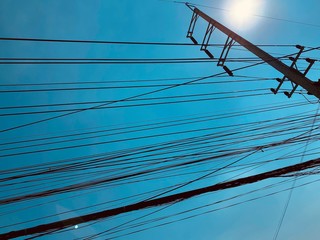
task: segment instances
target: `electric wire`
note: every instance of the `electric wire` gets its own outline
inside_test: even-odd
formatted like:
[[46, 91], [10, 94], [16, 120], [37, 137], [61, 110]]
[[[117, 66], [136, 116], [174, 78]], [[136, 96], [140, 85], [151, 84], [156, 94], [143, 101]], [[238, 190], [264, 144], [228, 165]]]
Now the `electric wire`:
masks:
[[[54, 39], [32, 38], [12, 38], [14, 37], [5, 38], [1, 37], [0, 41], [22, 41], [37, 42], [68, 43], [78, 43], [99, 44], [116, 44], [137, 45], [153, 45], [184, 46], [197, 46], [202, 44], [187, 43], [159, 42], [150, 42], [118, 41], [114, 41], [92, 40], [87, 40], [65, 39]], [[264, 46], [273, 47], [271, 46], [280, 47], [292, 47], [296, 45], [290, 44], [259, 44], [256, 46]], [[207, 46], [224, 46], [224, 44], [210, 44]]]
[[[207, 79], [213, 77], [222, 76], [220, 75], [225, 75], [225, 71], [220, 73], [216, 74], [205, 77], [200, 78], [195, 80], [191, 80], [186, 82], [177, 84], [173, 86], [167, 87], [135, 95], [121, 99], [111, 102], [101, 104], [86, 108], [86, 109], [74, 111], [75, 112], [70, 112], [59, 115], [54, 116], [31, 122], [25, 124], [19, 125], [0, 130], [0, 133], [11, 131], [29, 126], [45, 122], [75, 114], [85, 111], [94, 109], [112, 104], [113, 104], [126, 101], [137, 98], [161, 92], [174, 88], [186, 85]], [[252, 64], [244, 67], [240, 67], [233, 70], [233, 71], [237, 71], [245, 69], [256, 66], [260, 64], [263, 64], [265, 62], [261, 62], [257, 64]]]
[[[311, 23], [304, 22], [287, 19], [275, 17], [267, 16], [256, 14], [252, 14], [252, 16], [273, 20], [286, 22], [291, 23], [308, 26], [313, 27], [320, 28], [320, 25]], [[189, 2], [178, 1], [174, 1], [166, 0], [169, 2], [185, 4], [189, 4], [191, 6], [198, 6], [213, 9], [217, 10], [222, 11], [230, 12], [232, 10], [223, 8], [211, 6]]]
[[[279, 234], [284, 220], [289, 206], [290, 201], [292, 197], [293, 189], [295, 188], [296, 180], [297, 182], [297, 177], [294, 177], [294, 181], [293, 179], [291, 190], [289, 190], [288, 198], [287, 199], [279, 222], [277, 227], [273, 238], [274, 240], [278, 239]], [[308, 140], [305, 144], [304, 150], [300, 160], [300, 163], [303, 162], [308, 146], [309, 142]], [[311, 128], [312, 129], [313, 129], [317, 118], [317, 115], [319, 111], [319, 107], [318, 107], [312, 123]], [[312, 131], [311, 129], [309, 135], [311, 135]]]
[[[75, 183], [74, 187], [68, 187], [64, 189], [67, 189], [62, 191], [68, 191], [75, 187], [78, 188], [77, 186], [79, 186], [81, 188], [82, 185], [84, 186], [88, 184], [85, 183], [85, 185], [82, 184], [79, 185]], [[205, 160], [212, 158], [210, 157], [211, 158], [207, 158], [196, 160], [194, 160], [188, 163], [187, 164], [201, 162]], [[88, 185], [96, 184], [100, 182], [102, 183], [107, 181], [105, 180], [100, 180], [98, 179], [93, 181]], [[26, 196], [22, 197], [16, 198], [11, 198], [15, 201], [17, 201], [13, 199], [26, 200], [29, 198]], [[263, 146], [263, 149], [273, 146], [277, 146], [279, 144], [272, 143], [271, 145]], [[170, 166], [168, 167], [172, 169], [173, 166], [182, 166], [186, 164], [187, 163], [182, 163], [182, 165], [179, 163]], [[2, 203], [8, 202], [12, 202], [12, 200], [7, 199], [2, 201], [0, 202]], [[129, 177], [133, 176], [137, 176], [137, 173], [133, 173], [135, 174], [130, 174], [128, 175]], [[139, 175], [142, 173], [143, 174], [148, 173], [150, 170], [146, 171], [142, 171]], [[162, 167], [154, 169], [157, 171], [163, 169], [163, 167]], [[48, 193], [55, 193], [58, 190], [51, 191], [51, 189]], [[111, 178], [112, 181], [116, 180], [120, 177], [115, 177], [116, 178]], [[286, 141], [282, 143], [291, 143], [294, 141]], [[32, 194], [29, 196], [41, 196], [42, 194], [41, 195], [37, 194], [36, 195]], [[259, 149], [262, 147], [257, 147]], [[257, 148], [256, 146], [253, 149]], [[47, 193], [45, 193], [43, 194], [46, 195]], [[151, 171], [155, 171], [153, 170], [151, 169]], [[225, 155], [228, 156], [229, 154]], [[299, 142], [301, 140], [300, 138]], [[224, 155], [223, 153], [222, 157]], [[121, 177], [122, 179], [123, 177], [123, 176]], [[58, 192], [60, 191], [59, 189]]]

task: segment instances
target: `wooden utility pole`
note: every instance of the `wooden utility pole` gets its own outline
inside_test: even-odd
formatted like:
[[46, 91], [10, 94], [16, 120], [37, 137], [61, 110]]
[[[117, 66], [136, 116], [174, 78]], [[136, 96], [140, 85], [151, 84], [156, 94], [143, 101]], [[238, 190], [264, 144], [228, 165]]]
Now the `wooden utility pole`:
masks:
[[296, 46], [300, 51], [297, 56], [298, 57], [292, 59], [293, 63], [290, 67], [280, 61], [247, 40], [237, 34], [217, 21], [210, 17], [206, 14], [197, 8], [187, 3], [186, 5], [193, 11], [193, 15], [190, 24], [187, 36], [189, 38], [196, 44], [198, 44], [197, 40], [192, 35], [195, 28], [196, 23], [199, 17], [200, 17], [209, 23], [202, 43], [201, 48], [210, 58], [213, 58], [213, 54], [210, 53], [207, 48], [209, 41], [211, 35], [215, 29], [219, 30], [223, 33], [227, 35], [227, 39], [224, 47], [218, 62], [218, 66], [222, 66], [228, 74], [232, 76], [232, 72], [224, 64], [229, 51], [233, 44], [236, 42], [238, 43], [251, 52], [285, 76], [283, 78], [278, 80], [279, 84], [278, 88], [274, 89], [272, 87], [271, 91], [276, 94], [286, 78], [292, 82], [292, 86], [293, 88], [291, 92], [284, 92], [290, 98], [298, 86], [300, 86], [307, 90], [309, 94], [313, 95], [319, 99], [320, 99], [320, 88], [319, 84], [309, 79], [305, 76], [315, 61], [311, 59], [307, 59], [309, 66], [303, 74], [294, 67], [294, 66], [300, 55], [303, 51], [303, 47], [299, 45]]

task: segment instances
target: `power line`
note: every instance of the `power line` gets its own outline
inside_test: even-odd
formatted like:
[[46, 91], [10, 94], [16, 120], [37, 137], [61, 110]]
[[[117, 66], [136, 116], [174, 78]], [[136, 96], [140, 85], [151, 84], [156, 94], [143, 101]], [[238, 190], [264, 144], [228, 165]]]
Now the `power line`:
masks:
[[[138, 62], [140, 61], [144, 62], [151, 61], [183, 61], [210, 60], [212, 59], [206, 58], [22, 58], [12, 57], [10, 58], [0, 58], [0, 61], [107, 61], [115, 61], [113, 62], [120, 61], [124, 62], [129, 61], [134, 61]], [[241, 61], [260, 60], [259, 58], [255, 57], [245, 57], [241, 58], [228, 58], [228, 60], [233, 61], [237, 61], [237, 60]]]
[[[25, 65], [23, 64], [30, 65], [49, 65], [60, 64], [73, 65], [100, 64], [181, 64], [202, 63], [207, 63], [216, 62], [220, 61], [217, 59], [210, 59], [206, 58], [206, 59], [184, 60], [153, 60], [153, 59], [146, 61], [148, 60], [122, 61], [93, 61], [95, 60], [89, 61], [67, 61], [69, 60], [63, 61], [55, 61], [57, 60], [51, 61], [0, 61], [0, 64], [9, 65]], [[226, 62], [249, 63], [259, 62], [261, 60], [257, 58], [258, 59], [226, 59]]]
[[[195, 79], [200, 78], [205, 76], [196, 76], [194, 77], [183, 77], [161, 78], [139, 79], [129, 79], [125, 80], [121, 79], [117, 80], [93, 81], [80, 81], [82, 82], [75, 81], [61, 82], [57, 82], [31, 83], [16, 83], [0, 84], [1, 87], [10, 87], [31, 86], [40, 86], [61, 85], [77, 85], [98, 84], [108, 84], [113, 83], [111, 84], [118, 83], [116, 84], [132, 83], [136, 83], [136, 82], [140, 83], [145, 82], [150, 83], [159, 82], [163, 82], [178, 81]], [[238, 78], [236, 77], [242, 78], [244, 79], [232, 80], [227, 80], [233, 82], [248, 81], [269, 80], [273, 80], [276, 78], [260, 77], [255, 77], [239, 75], [236, 75], [232, 78]], [[222, 78], [226, 78], [230, 79], [230, 76], [218, 76], [217, 78], [221, 79]]]
[[0, 62], [0, 64], [9, 65], [25, 65], [23, 64], [30, 65], [52, 65], [56, 64], [71, 65], [75, 65], [80, 64], [78, 65], [95, 64], [183, 64], [206, 63], [215, 62], [218, 60], [213, 60], [207, 59], [209, 60], [197, 60], [177, 61], [143, 61], [145, 62], [139, 61], [17, 61], [7, 62], [9, 61], [4, 62]]
[[[294, 181], [293, 182], [290, 191], [289, 189], [289, 194], [286, 202], [279, 222], [275, 233], [273, 239], [276, 240], [277, 240], [284, 220], [287, 212], [294, 188], [296, 183], [297, 177], [294, 177]], [[316, 122], [317, 116], [320, 108], [318, 107], [316, 114], [313, 119], [312, 125], [311, 126], [311, 130], [309, 134], [309, 136], [310, 136], [313, 130], [315, 122]], [[303, 162], [306, 152], [309, 142], [310, 141], [307, 141], [302, 155], [300, 161], [300, 163]]]
[[[79, 165], [73, 166], [69, 168], [63, 169], [65, 170], [65, 174], [61, 174], [62, 178], [67, 179], [67, 176], [69, 179], [73, 179], [71, 178], [76, 174], [72, 175], [72, 170], [73, 171], [76, 169], [81, 170], [85, 169], [88, 165], [81, 165], [81, 167], [79, 163]], [[48, 178], [40, 178], [38, 179], [44, 182], [50, 179]], [[125, 165], [120, 165], [121, 164], [123, 163], [119, 162], [119, 167], [120, 166], [124, 168], [121, 169], [125, 169]], [[184, 157], [188, 154], [181, 155], [185, 152], [182, 152], [179, 157]], [[98, 170], [94, 173], [91, 174], [96, 174], [97, 177], [99, 172]], [[128, 100], [128, 102], [136, 100], [139, 101], [139, 99], [131, 99], [133, 100]], [[135, 167], [139, 167], [143, 166], [142, 164], [140, 165], [135, 165]], [[95, 165], [92, 164], [92, 166], [99, 166], [98, 165], [96, 162]], [[142, 181], [142, 180], [138, 178], [136, 181]], [[153, 161], [152, 164], [155, 164], [156, 162], [157, 161]], [[203, 147], [200, 144], [195, 146], [199, 146]], [[157, 175], [154, 177], [162, 177]], [[197, 101], [201, 101], [202, 100], [196, 99]], [[270, 133], [266, 134], [265, 135], [270, 136], [269, 134]], [[68, 177], [67, 174], [69, 173], [71, 173]], [[137, 160], [139, 156], [137, 153]], [[35, 182], [36, 178], [35, 178], [31, 180], [34, 180]], [[258, 135], [259, 137], [264, 135], [259, 135]], [[76, 173], [79, 175], [82, 173]], [[104, 104], [107, 102], [103, 101]], [[250, 96], [254, 96], [252, 95], [247, 95]], [[120, 154], [117, 156], [116, 157], [120, 156]], [[234, 98], [237, 96], [233, 96]], [[150, 105], [152, 104], [154, 103], [150, 103]], [[180, 148], [183, 149], [183, 147]], [[132, 155], [134, 156], [133, 158], [136, 156]], [[28, 191], [27, 188], [26, 191]], [[121, 44], [123, 43], [118, 43]], [[190, 44], [193, 45], [195, 44]], [[83, 103], [86, 104], [88, 103]], [[165, 103], [160, 103], [163, 104]], [[75, 109], [78, 110], [80, 109]], [[81, 109], [84, 110], [86, 109]], [[199, 154], [201, 153], [196, 153]], [[158, 157], [157, 154], [156, 156]], [[88, 175], [90, 176], [89, 173]], [[163, 87], [162, 85], [161, 87]], [[257, 94], [256, 96], [258, 96]], [[243, 97], [242, 95], [241, 97]], [[101, 101], [100, 103], [102, 103]], [[96, 104], [95, 102], [94, 104]], [[101, 108], [103, 108], [102, 106]], [[288, 124], [287, 122], [286, 124]], [[299, 140], [301, 140], [300, 138]], [[123, 152], [125, 152], [124, 150]], [[203, 156], [202, 154], [201, 156]], [[172, 159], [174, 159], [173, 157]], [[102, 172], [101, 170], [100, 172]], [[145, 180], [144, 178], [143, 180]], [[123, 105], [122, 106], [123, 108]], [[296, 128], [296, 125], [295, 126]]]
[[[0, 90], [0, 93], [15, 93], [42, 92], [63, 91], [74, 91], [93, 90], [97, 90], [118, 89], [131, 89], [146, 88], [165, 87], [172, 86], [176, 84], [168, 83], [166, 84], [158, 84], [136, 85], [120, 85], [106, 86], [84, 87], [80, 87], [58, 88], [43, 88], [15, 89], [10, 89]], [[231, 80], [233, 79], [221, 81], [203, 82], [192, 83], [187, 86], [200, 85], [205, 85], [224, 84], [237, 83], [258, 82], [276, 80], [273, 78], [262, 78], [258, 79], [247, 79]], [[10, 107], [0, 107], [0, 109], [10, 109]], [[61, 83], [62, 86], [65, 83]], [[74, 83], [72, 84], [76, 84], [78, 83]], [[196, 78], [191, 78], [194, 79]], [[16, 107], [11, 107], [14, 108]]]
[[[320, 25], [316, 24], [309, 23], [305, 22], [298, 21], [287, 19], [275, 17], [268, 16], [256, 14], [252, 14], [252, 16], [273, 20], [286, 22], [291, 23], [308, 26], [313, 27], [320, 28]], [[168, 0], [168, 2], [178, 3], [185, 4], [187, 3], [192, 6], [196, 6], [208, 8], [218, 10], [220, 11], [231, 12], [231, 11], [232, 10], [223, 8], [211, 6], [189, 2], [179, 1], [172, 1]]]
[[[114, 44], [135, 45], [157, 45], [162, 46], [160, 45], [167, 46], [199, 46], [202, 44], [184, 43], [162, 42], [148, 42], [142, 41], [144, 42], [132, 41], [114, 41], [92, 40], [87, 40], [65, 39], [54, 39], [32, 38], [14, 38], [10, 37], [12, 38], [0, 38], [0, 41], [20, 41], [41, 42], [46, 42], [67, 43], [79, 43], [100, 44]], [[293, 47], [296, 45], [290, 44], [259, 44], [256, 46], [275, 47]], [[210, 44], [207, 46], [224, 46], [224, 44]]]
[[[164, 124], [177, 123], [189, 120], [201, 119], [209, 117], [213, 117], [213, 120], [225, 119], [229, 118], [238, 117], [254, 114], [257, 114], [263, 112], [269, 112], [290, 108], [304, 106], [308, 104], [304, 102], [295, 102], [295, 103], [275, 105], [264, 106], [258, 108], [248, 109], [244, 111], [240, 111], [227, 114], [219, 114], [215, 113], [214, 115], [204, 116], [199, 116], [198, 114], [196, 118], [190, 118], [190, 117], [177, 120], [169, 120], [171, 121], [153, 123], [143, 124], [139, 123], [138, 125], [121, 127], [112, 128], [110, 131], [127, 130], [134, 128], [149, 126], [158, 126]], [[27, 142], [42, 141], [52, 139], [62, 138], [82, 135], [85, 134], [90, 134], [99, 132], [101, 131], [90, 131], [92, 132], [78, 133], [70, 134], [66, 134], [58, 136], [51, 136], [44, 138], [29, 138], [26, 140], [22, 140], [10, 142], [6, 142], [0, 143], [0, 145], [17, 144]]]
[[[154, 228], [159, 227], [178, 222], [186, 220], [203, 215], [211, 213], [222, 210], [242, 204], [258, 200], [267, 197], [275, 195], [289, 190], [289, 188], [285, 189], [266, 194], [262, 196], [254, 197], [250, 199], [241, 201], [236, 203], [229, 204], [229, 205], [213, 209], [200, 213], [195, 214], [175, 220], [170, 221], [146, 228], [139, 229], [131, 232], [122, 234], [117, 236], [112, 236], [112, 239], [114, 239], [130, 235], [147, 230]], [[272, 187], [277, 184], [273, 184], [268, 186], [242, 194], [237, 195], [229, 198], [217, 201], [203, 206], [197, 207], [164, 217], [161, 217], [147, 221], [139, 223], [134, 225], [132, 224], [126, 228], [120, 230], [125, 230], [141, 226], [145, 226], [147, 224], [160, 221], [168, 218], [180, 215], [197, 210], [203, 208], [211, 206], [240, 197], [250, 194], [257, 191], [263, 190], [267, 188]], [[319, 178], [318, 180], [311, 181], [307, 183], [301, 184], [294, 188], [302, 187], [306, 186], [310, 184], [320, 182]], [[116, 233], [121, 231], [117, 231], [109, 233], [112, 234]], [[59, 231], [56, 232], [59, 233]]]
[[[186, 85], [200, 81], [210, 78], [219, 76], [227, 74], [225, 72], [221, 72], [221, 73], [211, 75], [197, 79], [188, 81], [183, 83], [179, 83], [175, 85], [159, 89], [144, 93], [136, 95], [135, 95], [125, 98], [111, 102], [109, 102], [98, 105], [84, 109], [55, 116], [39, 120], [24, 124], [11, 127], [1, 130], [0, 129], [0, 133], [6, 132], [18, 129], [37, 124], [53, 120], [55, 119], [64, 117], [75, 114], [85, 111], [94, 109], [109, 105], [116, 103], [122, 102], [141, 97], [161, 92], [178, 87]], [[233, 71], [237, 71], [245, 69], [259, 65], [264, 64], [264, 61], [258, 63], [234, 69]]]
[[[163, 97], [153, 98], [146, 98], [128, 101], [129, 103], [138, 101], [142, 103], [129, 104], [125, 105], [111, 106], [105, 106], [93, 109], [95, 110], [110, 109], [119, 108], [140, 107], [162, 105], [177, 104], [194, 102], [205, 101], [210, 101], [228, 99], [234, 99], [246, 97], [255, 97], [269, 95], [273, 94], [269, 92], [268, 89], [255, 89], [251, 90], [242, 90], [230, 92], [221, 92], [201, 94], [179, 95]], [[16, 116], [23, 115], [45, 114], [50, 113], [55, 113], [70, 112], [84, 110], [87, 108], [78, 108], [64, 108], [48, 110], [28, 111], [20, 112], [0, 113], [0, 117]], [[111, 102], [116, 101], [113, 100], [106, 101], [85, 102], [66, 104], [56, 104], [48, 105], [47, 107], [65, 106], [84, 105]], [[30, 105], [29, 108], [35, 108], [39, 107], [39, 105]], [[227, 96], [215, 97], [211, 97], [218, 95], [225, 95]], [[157, 100], [165, 100], [167, 101], [162, 101], [154, 102], [153, 101]], [[176, 100], [174, 99], [187, 99], [186, 100]], [[252, 92], [256, 92], [257, 93], [248, 94]], [[202, 96], [204, 98], [198, 98]], [[172, 99], [169, 101], [166, 99]], [[144, 104], [143, 102], [148, 102]], [[188, 99], [185, 98], [192, 98]]]
[[19, 230], [4, 233], [0, 234], [0, 238], [13, 238], [41, 233], [63, 229], [82, 223], [92, 221], [117, 215], [124, 213], [143, 209], [155, 206], [159, 206], [168, 204], [172, 202], [181, 201], [206, 193], [237, 187], [257, 182], [274, 177], [279, 177], [286, 174], [311, 169], [320, 165], [320, 159], [316, 159], [305, 162], [263, 173], [218, 184], [181, 193], [176, 194], [147, 201], [140, 202], [133, 204], [119, 207], [119, 208], [110, 209], [81, 216], [41, 225]]
[[[94, 186], [98, 184], [104, 184], [108, 182], [117, 180], [127, 178], [135, 177], [141, 175], [146, 175], [146, 173], [150, 173], [164, 170], [165, 169], [170, 169], [182, 166], [204, 162], [218, 158], [223, 157], [232, 156], [249, 152], [259, 149], [259, 150], [277, 146], [285, 144], [290, 144], [303, 141], [309, 140], [311, 136], [310, 135], [307, 139], [301, 138], [306, 132], [304, 132], [293, 138], [287, 139], [283, 141], [270, 143], [263, 146], [258, 146], [252, 147], [245, 149], [237, 149], [221, 154], [221, 152], [216, 156], [206, 156], [202, 158], [194, 160], [192, 159], [185, 162], [179, 162], [165, 167], [161, 166], [158, 168], [140, 171], [141, 165], [137, 167], [138, 172], [128, 173], [124, 175], [117, 175], [113, 177], [99, 179], [87, 182], [70, 185], [62, 188], [58, 188], [44, 191], [36, 193], [31, 193], [27, 192], [27, 195], [10, 198], [5, 199], [0, 201], [2, 204], [6, 204], [18, 201], [25, 200], [36, 197], [41, 197], [59, 193], [63, 192], [67, 192], [81, 189], [85, 188], [89, 186]], [[74, 164], [66, 168], [64, 167], [62, 168], [63, 172], [71, 167], [75, 170], [80, 170], [75, 168]], [[253, 140], [261, 138], [260, 134], [256, 134]], [[209, 135], [205, 138], [211, 139], [215, 136]], [[58, 172], [59, 168], [54, 167], [54, 172]], [[52, 174], [51, 170], [45, 170], [45, 173], [49, 173]], [[41, 174], [41, 172], [35, 175], [33, 174], [29, 176], [35, 176]], [[226, 135], [234, 135], [234, 133], [230, 133]], [[192, 138], [193, 142], [195, 142], [195, 138]], [[221, 140], [216, 139], [216, 141], [221, 142]], [[118, 162], [119, 162], [119, 159], [114, 159]], [[243, 137], [240, 142], [244, 141]], [[279, 133], [279, 131], [275, 131], [275, 133]], [[71, 175], [67, 175], [73, 179]], [[276, 137], [274, 135], [269, 137]], [[128, 170], [128, 167], [124, 168]], [[259, 127], [260, 128], [262, 129], [264, 127]], [[266, 137], [264, 135], [264, 140]], [[39, 180], [37, 178], [37, 183]], [[42, 186], [41, 190], [44, 188]]]

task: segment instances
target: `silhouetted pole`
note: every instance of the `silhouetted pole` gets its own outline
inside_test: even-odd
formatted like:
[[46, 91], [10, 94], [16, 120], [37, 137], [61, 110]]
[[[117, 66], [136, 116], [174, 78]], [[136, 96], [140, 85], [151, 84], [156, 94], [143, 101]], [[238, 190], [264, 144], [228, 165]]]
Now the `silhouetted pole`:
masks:
[[[193, 31], [195, 27], [196, 22], [199, 16], [205, 20], [209, 23], [208, 27], [201, 49], [207, 53], [209, 57], [213, 58], [213, 56], [206, 48], [210, 37], [215, 28], [219, 30], [228, 36], [228, 40], [227, 41], [224, 49], [227, 49], [226, 54], [230, 49], [231, 45], [235, 42], [237, 42], [245, 48], [251, 52], [271, 66], [283, 74], [291, 81], [296, 84], [301, 86], [311, 94], [320, 99], [320, 92], [319, 83], [316, 87], [317, 84], [309, 79], [303, 74], [297, 70], [289, 67], [280, 61], [261, 49], [237, 34], [217, 21], [210, 17], [206, 14], [197, 8], [189, 4], [185, 4], [193, 11], [193, 14], [190, 25], [187, 37], [189, 37], [194, 43], [198, 43], [192, 36]], [[228, 74], [231, 75], [231, 71], [225, 66], [223, 66]], [[301, 46], [297, 45], [298, 48], [302, 48]], [[220, 60], [225, 60], [220, 58]]]
[[124, 206], [99, 212], [93, 213], [78, 217], [71, 218], [51, 223], [39, 225], [37, 226], [11, 232], [0, 234], [0, 239], [8, 239], [30, 235], [35, 234], [44, 233], [49, 231], [51, 232], [81, 224], [86, 222], [93, 221], [117, 215], [134, 211], [181, 201], [203, 194], [226, 189], [233, 188], [253, 183], [267, 179], [301, 171], [320, 166], [320, 158], [312, 160], [306, 162], [290, 166], [259, 174], [252, 176], [238, 179], [198, 189], [180, 193], [155, 199]]

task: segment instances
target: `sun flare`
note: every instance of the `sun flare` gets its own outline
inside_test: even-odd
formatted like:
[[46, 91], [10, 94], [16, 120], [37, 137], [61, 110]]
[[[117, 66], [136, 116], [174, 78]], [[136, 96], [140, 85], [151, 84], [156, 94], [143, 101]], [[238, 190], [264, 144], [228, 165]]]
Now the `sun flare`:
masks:
[[227, 3], [226, 9], [228, 9], [227, 16], [226, 16], [229, 23], [236, 28], [247, 29], [251, 28], [257, 21], [258, 20], [256, 17], [257, 13], [261, 13], [261, 11], [263, 7], [262, 0], [228, 0]]

